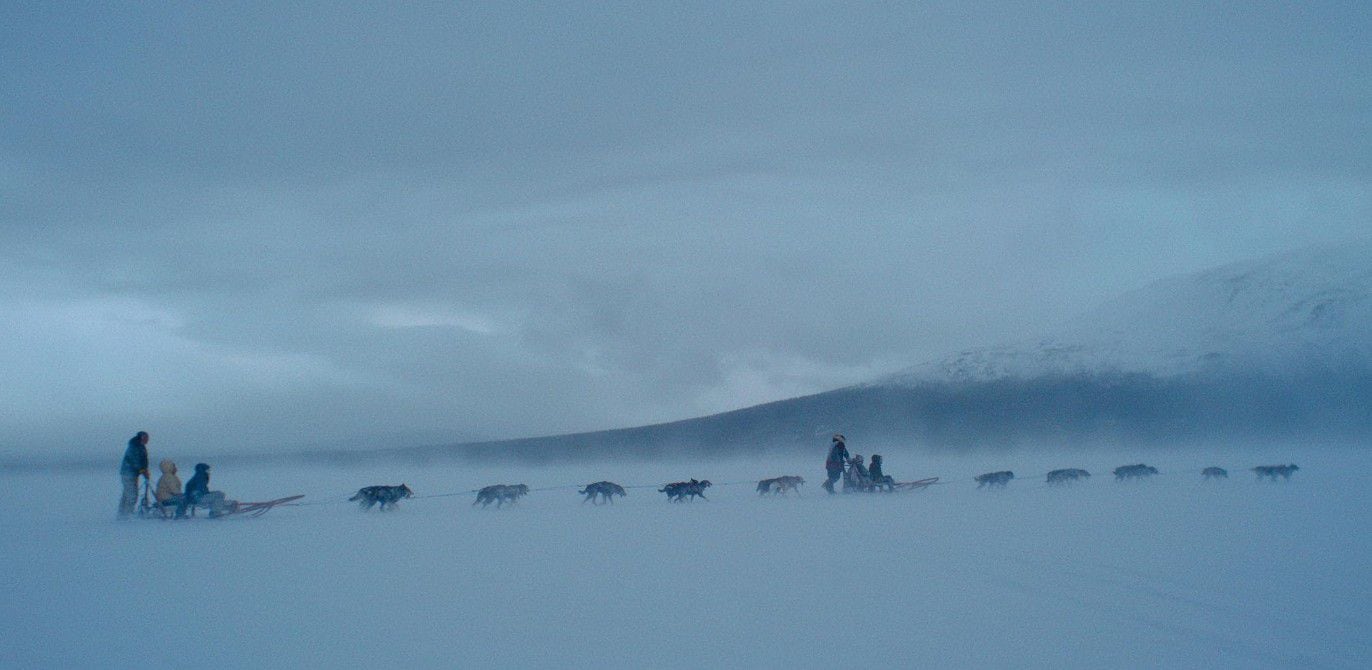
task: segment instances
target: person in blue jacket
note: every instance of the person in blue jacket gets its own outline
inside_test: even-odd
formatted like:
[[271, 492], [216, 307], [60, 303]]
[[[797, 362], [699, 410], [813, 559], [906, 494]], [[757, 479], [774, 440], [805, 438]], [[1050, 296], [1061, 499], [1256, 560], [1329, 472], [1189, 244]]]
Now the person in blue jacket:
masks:
[[194, 474], [185, 485], [184, 492], [176, 512], [176, 519], [185, 517], [187, 508], [194, 505], [210, 507], [210, 517], [217, 517], [231, 510], [232, 506], [226, 499], [225, 494], [221, 491], [210, 491], [208, 487], [210, 474], [210, 465], [203, 463], [197, 463]]
[[835, 493], [834, 484], [839, 480], [850, 457], [846, 448], [845, 439], [842, 434], [835, 434], [832, 439], [831, 446], [826, 462], [827, 479], [821, 486], [831, 494]]
[[138, 481], [140, 476], [149, 478], [147, 445], [149, 441], [149, 433], [141, 431], [129, 439], [120, 468], [122, 491], [118, 512], [118, 518], [123, 519], [128, 518], [134, 511], [138, 496]]

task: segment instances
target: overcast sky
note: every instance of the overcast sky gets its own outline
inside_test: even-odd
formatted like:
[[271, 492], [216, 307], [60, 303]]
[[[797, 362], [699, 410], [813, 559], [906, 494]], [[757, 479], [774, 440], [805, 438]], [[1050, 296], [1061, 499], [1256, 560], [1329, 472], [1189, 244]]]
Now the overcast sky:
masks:
[[154, 448], [199, 454], [333, 444], [386, 446], [600, 429], [696, 416], [859, 382], [956, 350], [1034, 335], [1113, 295], [1166, 275], [1304, 246], [1364, 237], [1372, 230], [1372, 17], [1365, 3], [782, 3], [359, 3], [0, 3], [0, 453], [115, 453], [135, 430], [150, 430]]

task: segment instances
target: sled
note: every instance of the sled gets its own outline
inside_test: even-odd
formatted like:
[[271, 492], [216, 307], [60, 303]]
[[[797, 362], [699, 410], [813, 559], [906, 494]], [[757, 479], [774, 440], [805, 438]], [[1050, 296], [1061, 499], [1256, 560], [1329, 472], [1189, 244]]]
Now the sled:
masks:
[[909, 482], [897, 482], [892, 484], [890, 490], [895, 491], [901, 491], [920, 490], [937, 483], [939, 479], [937, 476]]
[[[248, 502], [230, 501], [229, 509], [218, 515], [210, 518], [222, 518], [231, 516], [244, 515], [248, 517], [257, 517], [262, 515], [279, 505], [289, 504], [304, 497], [303, 495], [296, 495], [260, 502]], [[169, 520], [174, 518], [177, 506], [176, 501], [169, 501], [164, 505], [153, 500], [146, 485], [138, 510], [138, 514], [140, 518]], [[188, 508], [189, 513], [188, 518], [194, 518], [196, 509], [200, 505], [193, 505]]]
[[238, 502], [234, 504], [231, 510], [221, 514], [219, 518], [244, 514], [251, 517], [259, 517], [278, 505], [289, 504], [304, 497], [303, 493], [302, 495], [295, 495], [262, 502]]
[[887, 477], [882, 482], [875, 481], [863, 470], [859, 468], [854, 459], [850, 461], [843, 475], [843, 492], [892, 492], [921, 490], [938, 482], [939, 477], [933, 477], [907, 482], [896, 482]]

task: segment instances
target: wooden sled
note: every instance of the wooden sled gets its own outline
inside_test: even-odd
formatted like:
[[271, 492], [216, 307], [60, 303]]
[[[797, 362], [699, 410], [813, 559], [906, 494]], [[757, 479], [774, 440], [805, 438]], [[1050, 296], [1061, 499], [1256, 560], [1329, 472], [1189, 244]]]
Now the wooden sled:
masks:
[[891, 491], [903, 491], [918, 490], [926, 488], [938, 482], [939, 477], [932, 477], [924, 479], [908, 482], [896, 482], [891, 485]]
[[[232, 516], [243, 515], [250, 517], [259, 517], [278, 505], [289, 504], [304, 497], [304, 494], [290, 496], [262, 502], [247, 502], [231, 501], [229, 509], [218, 515], [209, 518], [223, 518]], [[160, 504], [152, 500], [146, 489], [137, 511], [141, 518], [170, 520], [174, 518], [177, 506], [176, 501], [169, 501], [165, 504]], [[195, 518], [195, 510], [201, 505], [193, 505], [188, 508], [189, 514], [187, 518]]]
[[843, 489], [844, 493], [853, 492], [894, 492], [920, 490], [938, 482], [939, 477], [933, 477], [907, 482], [895, 482], [888, 476], [882, 481], [874, 481], [865, 470], [859, 468], [855, 459], [850, 461], [843, 474]]
[[220, 515], [219, 518], [238, 515], [246, 515], [250, 517], [259, 517], [279, 505], [288, 504], [304, 497], [304, 494], [290, 496], [262, 502], [236, 502], [230, 510]]

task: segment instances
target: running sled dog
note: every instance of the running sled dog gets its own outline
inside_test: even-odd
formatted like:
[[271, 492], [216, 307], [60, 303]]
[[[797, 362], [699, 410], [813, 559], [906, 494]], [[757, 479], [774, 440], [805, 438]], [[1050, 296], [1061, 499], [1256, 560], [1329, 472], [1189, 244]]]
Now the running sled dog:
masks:
[[799, 476], [783, 476], [759, 481], [757, 487], [757, 492], [761, 495], [776, 494], [785, 495], [792, 490], [798, 492], [798, 487], [806, 482]]
[[996, 471], [982, 474], [974, 477], [979, 489], [984, 487], [997, 488], [1004, 488], [1014, 477], [1013, 471]]
[[693, 478], [689, 481], [666, 484], [659, 492], [665, 493], [671, 502], [680, 502], [687, 499], [693, 500], [697, 497], [709, 501], [704, 494], [704, 489], [711, 486], [711, 482], [707, 480], [697, 480]]
[[1280, 465], [1259, 466], [1252, 468], [1259, 480], [1267, 478], [1275, 482], [1279, 476], [1284, 480], [1289, 480], [1292, 474], [1301, 468], [1294, 464]]
[[499, 508], [506, 504], [512, 504], [519, 498], [529, 493], [529, 486], [522, 484], [516, 485], [493, 485], [482, 488], [477, 493], [477, 497], [472, 505], [481, 504], [484, 510], [491, 502], [495, 502]]
[[1046, 477], [1046, 482], [1051, 485], [1061, 485], [1073, 482], [1090, 477], [1090, 473], [1082, 469], [1070, 468], [1050, 471]]
[[382, 485], [363, 487], [348, 501], [357, 501], [363, 511], [370, 510], [373, 506], [380, 505], [380, 510], [384, 511], [395, 508], [399, 500], [413, 497], [412, 491], [406, 484], [395, 486]]
[[1158, 474], [1158, 470], [1154, 467], [1143, 464], [1136, 464], [1117, 467], [1113, 472], [1117, 481], [1122, 481], [1126, 479], [1133, 479], [1146, 478]]
[[606, 481], [600, 481], [588, 485], [577, 493], [584, 496], [583, 504], [590, 502], [593, 504], [601, 504], [597, 500], [603, 498], [604, 502], [612, 503], [615, 495], [622, 497], [626, 495], [625, 489], [621, 486], [612, 482]]

